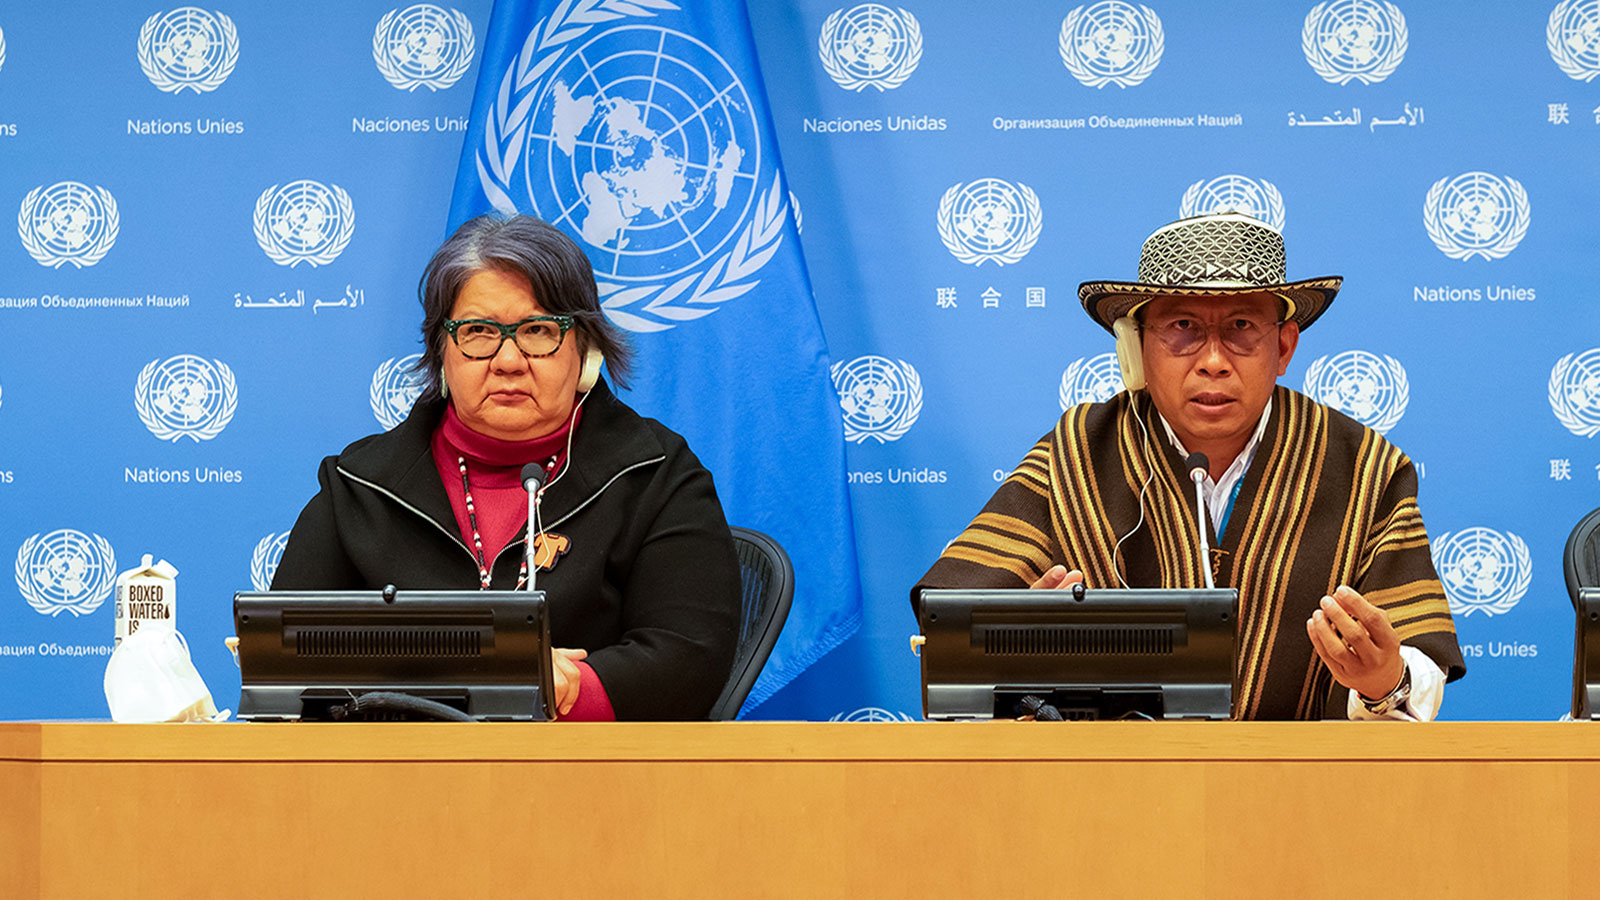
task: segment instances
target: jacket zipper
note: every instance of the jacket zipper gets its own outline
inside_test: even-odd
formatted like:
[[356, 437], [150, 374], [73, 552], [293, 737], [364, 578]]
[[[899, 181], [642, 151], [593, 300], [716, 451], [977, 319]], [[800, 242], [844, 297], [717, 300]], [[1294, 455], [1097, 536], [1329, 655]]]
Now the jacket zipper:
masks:
[[415, 507], [388, 489], [355, 475], [344, 469], [336, 466], [336, 470], [344, 477], [389, 498], [405, 509], [413, 513], [434, 526], [461, 549], [470, 559], [475, 570], [478, 561], [472, 552], [461, 539], [428, 514]]
[[[335, 469], [343, 476], [389, 498], [401, 506], [434, 526], [467, 554], [475, 569], [478, 564], [477, 558], [461, 539], [431, 516], [412, 505], [388, 489], [353, 474], [341, 467]], [[601, 487], [563, 516], [545, 526], [547, 531], [556, 527], [571, 518], [594, 501], [622, 476], [642, 467], [659, 463], [666, 459], [663, 455], [630, 465], [619, 471]], [[505, 552], [515, 546], [513, 542], [504, 547], [489, 566], [491, 573]]]

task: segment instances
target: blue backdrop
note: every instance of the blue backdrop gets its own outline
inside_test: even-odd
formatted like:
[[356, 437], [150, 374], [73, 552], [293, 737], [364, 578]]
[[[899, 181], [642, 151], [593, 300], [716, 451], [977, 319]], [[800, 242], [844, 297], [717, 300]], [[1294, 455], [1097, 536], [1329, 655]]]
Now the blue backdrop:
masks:
[[[755, 115], [770, 110], [764, 187], [779, 172], [802, 254], [783, 264], [790, 287], [810, 282], [825, 344], [808, 351], [811, 376], [828, 369], [838, 406], [792, 414], [796, 432], [821, 428], [835, 444], [786, 456], [799, 469], [845, 445], [845, 471], [821, 477], [834, 568], [798, 572], [814, 602], [838, 602], [836, 636], [852, 626], [850, 549], [860, 562], [860, 628], [751, 713], [780, 718], [902, 718], [921, 711], [906, 591], [1064, 407], [1115, 390], [1110, 338], [1081, 313], [1074, 291], [1082, 279], [1132, 278], [1142, 238], [1178, 214], [1236, 205], [1282, 225], [1292, 278], [1342, 273], [1346, 290], [1303, 340], [1285, 380], [1381, 429], [1420, 465], [1422, 506], [1471, 671], [1446, 693], [1445, 718], [1555, 718], [1567, 705], [1572, 620], [1559, 559], [1569, 528], [1600, 499], [1600, 318], [1589, 298], [1600, 228], [1600, 0], [1466, 5], [1437, 0], [1167, 3], [854, 4], [799, 0], [750, 8], [755, 56], [730, 63]], [[0, 547], [16, 567], [0, 588], [0, 717], [104, 716], [101, 678], [112, 635], [111, 575], [150, 552], [178, 567], [178, 620], [220, 705], [234, 705], [239, 681], [225, 648], [232, 592], [266, 582], [322, 456], [397, 420], [412, 389], [403, 365], [418, 349], [415, 280], [445, 230], [469, 131], [490, 31], [490, 5], [248, 4], [200, 8], [76, 2], [0, 8], [0, 199], [18, 210], [16, 239], [0, 240]], [[761, 379], [740, 376], [655, 395], [649, 410], [703, 444], [738, 434], [742, 422], [691, 424], [696, 407], [786, 409]], [[722, 3], [607, 2], [535, 6], [534, 25], [581, 8], [715, 43], [692, 23], [737, 23]], [[761, 360], [788, 337], [755, 326], [756, 294], [665, 333]], [[645, 385], [687, 383], [655, 332], [638, 331]], [[803, 519], [783, 508], [759, 510], [778, 533]], [[711, 65], [680, 51], [685, 78]], [[719, 486], [750, 477], [718, 470]]]

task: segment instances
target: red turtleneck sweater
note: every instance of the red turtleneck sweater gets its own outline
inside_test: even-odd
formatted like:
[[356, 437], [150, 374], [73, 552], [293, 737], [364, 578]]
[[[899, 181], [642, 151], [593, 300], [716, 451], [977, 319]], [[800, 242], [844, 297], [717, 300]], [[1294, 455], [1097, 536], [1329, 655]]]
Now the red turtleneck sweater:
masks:
[[[452, 402], [434, 432], [430, 448], [465, 544], [473, 548], [473, 527], [466, 506], [466, 494], [459, 463], [464, 459], [483, 551], [483, 566], [490, 567], [500, 552], [522, 531], [527, 522], [527, 494], [521, 484], [520, 471], [527, 462], [538, 461], [545, 467], [548, 480], [564, 465], [569, 434], [581, 420], [581, 406], [566, 425], [550, 434], [527, 441], [505, 441], [477, 433], [460, 420]], [[581, 661], [576, 664], [580, 672], [579, 697], [564, 720], [593, 721], [614, 721], [615, 715], [602, 683], [589, 665]]]

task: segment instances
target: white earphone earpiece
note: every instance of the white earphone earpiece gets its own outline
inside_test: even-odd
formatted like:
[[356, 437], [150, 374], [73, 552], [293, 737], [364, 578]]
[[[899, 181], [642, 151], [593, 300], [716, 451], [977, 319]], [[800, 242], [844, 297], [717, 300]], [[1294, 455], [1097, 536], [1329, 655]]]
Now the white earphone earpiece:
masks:
[[1144, 388], [1146, 384], [1142, 361], [1142, 345], [1137, 322], [1131, 316], [1124, 316], [1113, 321], [1113, 331], [1116, 337], [1116, 354], [1124, 385], [1130, 393]]
[[576, 389], [581, 393], [588, 393], [598, 381], [604, 360], [603, 354], [598, 347], [591, 347], [586, 352]]

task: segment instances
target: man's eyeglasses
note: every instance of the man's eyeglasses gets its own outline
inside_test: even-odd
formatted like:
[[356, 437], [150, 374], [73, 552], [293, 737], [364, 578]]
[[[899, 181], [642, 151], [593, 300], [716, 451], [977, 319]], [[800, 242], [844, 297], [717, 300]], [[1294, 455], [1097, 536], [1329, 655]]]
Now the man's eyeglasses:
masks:
[[1241, 356], [1250, 356], [1257, 352], [1281, 322], [1266, 322], [1243, 317], [1232, 317], [1212, 327], [1194, 318], [1178, 318], [1146, 324], [1142, 331], [1152, 336], [1173, 356], [1187, 356], [1198, 352], [1208, 345], [1213, 333], [1228, 352]]
[[520, 352], [529, 357], [541, 357], [550, 355], [558, 350], [566, 333], [573, 327], [574, 317], [562, 315], [532, 316], [512, 324], [505, 324], [487, 319], [446, 320], [443, 326], [462, 353], [469, 358], [479, 360], [492, 358], [497, 354], [507, 338], [511, 338]]

